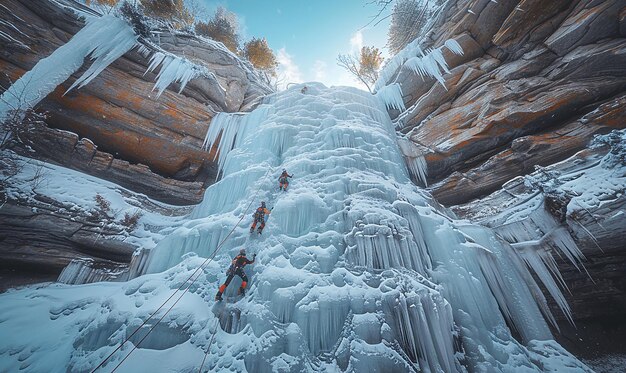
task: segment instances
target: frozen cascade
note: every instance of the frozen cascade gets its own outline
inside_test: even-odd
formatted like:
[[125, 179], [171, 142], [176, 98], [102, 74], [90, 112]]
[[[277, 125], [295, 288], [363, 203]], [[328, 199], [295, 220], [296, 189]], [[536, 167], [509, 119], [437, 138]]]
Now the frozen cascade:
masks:
[[52, 92], [59, 85], [65, 81], [83, 65], [85, 59], [89, 56], [94, 60], [90, 66], [72, 85], [68, 90], [86, 85], [111, 63], [135, 46], [137, 42], [137, 36], [129, 25], [122, 19], [109, 15], [96, 18], [88, 18], [85, 26], [64, 45], [60, 47], [49, 56], [40, 60], [34, 67], [15, 82], [0, 96], [0, 119], [5, 117], [13, 110], [19, 109], [24, 110], [34, 107], [38, 102]]
[[[0, 371], [90, 371], [185, 282], [244, 215], [228, 241], [177, 305], [167, 315], [150, 343], [142, 344], [117, 371], [197, 371], [208, 347], [205, 371], [297, 372], [306, 371], [462, 372], [467, 371], [556, 371], [562, 368], [590, 371], [553, 341], [546, 319], [554, 321], [526, 263], [528, 258], [489, 229], [454, 220], [411, 181], [383, 100], [353, 88], [332, 88], [309, 82], [307, 94], [300, 94], [301, 85], [268, 97], [253, 113], [217, 115], [206, 137], [209, 149], [217, 142], [222, 179], [210, 187], [187, 221], [153, 248], [136, 257], [132, 271], [140, 276], [125, 282], [106, 282], [75, 286], [60, 284], [31, 287], [0, 294], [0, 334], [15, 336], [0, 352]], [[212, 299], [231, 260], [241, 247], [258, 254], [256, 264], [245, 267], [251, 284], [244, 299], [216, 304]], [[248, 234], [252, 211], [262, 199], [274, 208], [262, 236]], [[283, 167], [294, 175], [288, 192], [278, 192], [276, 180]], [[110, 371], [125, 355], [118, 352], [101, 371]], [[241, 280], [234, 279], [224, 296], [233, 296]], [[25, 323], [45, 333], [22, 333]], [[513, 339], [511, 329], [515, 329], [521, 338]], [[530, 259], [538, 251], [528, 250]]]
[[102, 281], [109, 281], [126, 279], [128, 269], [128, 265], [119, 265], [113, 268], [108, 265], [99, 265], [91, 259], [85, 258], [73, 259], [62, 271], [57, 280], [58, 282], [68, 284], [81, 284]]
[[398, 144], [407, 164], [408, 170], [413, 180], [414, 180], [421, 185], [426, 186], [428, 185], [427, 180], [427, 176], [428, 172], [427, 168], [427, 164], [424, 156], [429, 150], [422, 146], [419, 146], [407, 138], [398, 136]]

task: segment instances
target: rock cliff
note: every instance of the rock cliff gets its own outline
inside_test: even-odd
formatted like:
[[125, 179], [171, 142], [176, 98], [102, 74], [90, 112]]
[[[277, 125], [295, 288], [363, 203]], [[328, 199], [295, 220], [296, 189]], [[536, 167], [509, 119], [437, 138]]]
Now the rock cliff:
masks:
[[[557, 170], [574, 165], [590, 165], [598, 161], [600, 150], [585, 150], [594, 136], [626, 127], [626, 3], [615, 0], [575, 1], [569, 0], [542, 1], [538, 0], [452, 0], [447, 2], [434, 25], [422, 38], [421, 49], [439, 47], [448, 39], [455, 39], [463, 48], [463, 55], [444, 53], [451, 72], [445, 75], [445, 88], [434, 79], [423, 79], [405, 65], [398, 69], [386, 83], [398, 82], [407, 111], [394, 113], [396, 124], [402, 135], [415, 144], [427, 167], [429, 189], [439, 202], [454, 209], [460, 216], [497, 227], [489, 218], [508, 209], [519, 208], [523, 201], [517, 199], [528, 180], [519, 176], [534, 177], [538, 165]], [[575, 321], [584, 327], [575, 332], [564, 322], [565, 336], [583, 340], [582, 346], [565, 340], [564, 344], [578, 352], [585, 349], [597, 354], [596, 342], [609, 350], [615, 350], [599, 332], [603, 320], [615, 319], [626, 310], [626, 289], [622, 276], [626, 260], [624, 242], [626, 218], [617, 212], [624, 210], [623, 197], [625, 187], [623, 180], [615, 199], [603, 200], [602, 205], [576, 216], [569, 209], [555, 216], [572, 235], [587, 259], [585, 265], [589, 274], [566, 261], [559, 262], [558, 266], [570, 291], [568, 301], [572, 305]], [[613, 330], [625, 330], [623, 322]], [[588, 187], [592, 190], [599, 187], [589, 182]], [[561, 207], [568, 207], [568, 199]]]
[[[202, 201], [204, 189], [215, 180], [214, 149], [209, 152], [201, 149], [211, 118], [220, 112], [250, 111], [272, 89], [249, 64], [215, 42], [182, 32], [154, 29], [152, 35], [111, 64], [86, 86], [66, 92], [92, 63], [86, 59], [82, 68], [33, 108], [45, 118], [35, 121], [20, 133], [20, 144], [12, 149], [23, 156], [59, 165], [110, 181], [126, 189], [119, 188], [112, 199], [133, 195], [134, 206], [145, 214], [154, 208], [155, 203], [137, 194], [143, 194], [155, 200], [176, 205], [192, 205]], [[67, 203], [41, 193], [25, 196], [2, 189], [0, 207], [1, 277], [7, 286], [53, 279], [74, 259], [90, 258], [100, 265], [115, 267], [128, 262], [138, 242], [128, 242], [119, 225], [108, 226], [108, 222], [90, 219], [91, 211], [70, 207]], [[0, 63], [2, 92], [38, 62], [69, 41], [85, 24], [85, 15], [95, 15], [94, 11], [72, 0], [1, 0], [0, 5]], [[182, 89], [175, 81], [159, 95], [154, 85], [160, 68], [148, 70], [154, 53], [172, 53], [209, 72], [209, 76], [197, 76]], [[3, 162], [0, 172], [11, 172], [10, 168]], [[85, 204], [94, 202], [92, 197]]]
[[[164, 30], [154, 33], [152, 39], [143, 42], [143, 48], [135, 48], [113, 63], [85, 87], [65, 94], [67, 90], [88, 66], [90, 62], [38, 104], [36, 110], [47, 113], [46, 123], [50, 128], [73, 132], [79, 136], [76, 140], [67, 139], [65, 134], [56, 131], [36, 132], [32, 138], [48, 137], [47, 153], [38, 155], [61, 164], [76, 167], [76, 161], [68, 163], [65, 156], [56, 157], [48, 146], [57, 139], [66, 148], [73, 142], [84, 155], [81, 170], [171, 203], [196, 203], [200, 201], [202, 187], [193, 182], [206, 183], [209, 176], [215, 173], [211, 160], [214, 154], [203, 151], [201, 147], [210, 120], [219, 111], [246, 111], [253, 107], [263, 95], [271, 92], [271, 88], [256, 75], [251, 67], [224, 48], [216, 47], [215, 43], [187, 34]], [[7, 11], [1, 12], [0, 33], [5, 42], [0, 55], [0, 66], [6, 75], [1, 83], [5, 87], [70, 39], [84, 25], [84, 21], [74, 9], [89, 12], [93, 11], [69, 0], [65, 2], [8, 0], [2, 5]], [[151, 55], [156, 51], [153, 45], [185, 58], [213, 73], [217, 80], [200, 77], [192, 80], [179, 94], [179, 85], [173, 84], [160, 95], [153, 91], [157, 72], [147, 72]], [[112, 155], [111, 161], [101, 158], [100, 153], [86, 154], [77, 142], [83, 138], [92, 143], [99, 151]], [[157, 176], [192, 183], [186, 185], [190, 193], [170, 192], [168, 182]], [[119, 162], [145, 166], [135, 167], [119, 167]], [[137, 181], [136, 174], [145, 175]], [[160, 186], [167, 192], [158, 192]]]

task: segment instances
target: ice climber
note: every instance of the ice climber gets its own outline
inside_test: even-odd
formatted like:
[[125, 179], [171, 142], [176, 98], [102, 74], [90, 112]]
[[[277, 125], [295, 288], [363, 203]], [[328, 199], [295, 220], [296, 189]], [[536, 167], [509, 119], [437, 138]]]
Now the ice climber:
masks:
[[240, 277], [242, 281], [238, 294], [245, 295], [245, 289], [247, 285], [248, 279], [244, 271], [244, 266], [248, 264], [252, 264], [255, 262], [256, 254], [253, 255], [253, 259], [251, 261], [247, 259], [245, 249], [241, 249], [239, 253], [232, 261], [231, 265], [226, 273], [227, 277], [225, 282], [220, 286], [215, 298], [216, 301], [221, 301], [223, 293], [234, 277], [236, 275]]
[[289, 175], [286, 170], [287, 169], [283, 169], [282, 173], [279, 178], [279, 189], [285, 191], [286, 191], [288, 186], [289, 186], [289, 182], [288, 178], [292, 178], [293, 176], [294, 175]]
[[301, 93], [303, 94], [307, 94], [306, 93], [308, 89], [308, 88], [309, 87], [305, 86], [301, 89]]
[[258, 229], [258, 233], [261, 234], [265, 226], [265, 215], [268, 215], [272, 212], [266, 208], [266, 206], [265, 202], [261, 202], [261, 206], [257, 208], [253, 215], [254, 219], [253, 223], [250, 228], [250, 233], [252, 233], [256, 227], [257, 223], [261, 223]]

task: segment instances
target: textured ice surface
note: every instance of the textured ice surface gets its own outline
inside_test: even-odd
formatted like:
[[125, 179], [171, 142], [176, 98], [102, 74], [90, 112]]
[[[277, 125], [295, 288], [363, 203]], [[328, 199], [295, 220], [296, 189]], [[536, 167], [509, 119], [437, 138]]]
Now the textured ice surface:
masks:
[[[137, 257], [136, 272], [144, 274], [125, 283], [101, 283], [78, 286], [56, 284], [13, 291], [0, 295], [0, 334], [16, 336], [0, 348], [0, 371], [86, 371], [93, 368], [178, 289], [244, 216], [231, 237], [185, 295], [118, 371], [197, 371], [208, 348], [204, 371], [294, 372], [311, 371], [449, 372], [478, 371], [587, 371], [585, 366], [553, 342], [544, 316], [550, 317], [545, 301], [524, 262], [510, 245], [496, 237], [490, 229], [455, 222], [411, 182], [383, 101], [363, 91], [347, 88], [328, 89], [318, 84], [308, 84], [307, 95], [300, 94], [301, 85], [272, 96], [251, 114], [224, 114], [216, 117], [206, 141], [211, 145], [223, 131], [223, 143], [219, 145], [222, 179], [207, 189], [205, 199], [184, 223], [154, 248]], [[251, 281], [247, 296], [235, 303], [214, 303], [213, 297], [231, 260], [241, 247], [258, 254], [256, 264], [245, 268]], [[262, 199], [274, 208], [262, 236], [248, 234], [252, 211]], [[276, 180], [283, 167], [295, 175], [288, 192], [278, 192]], [[109, 371], [133, 348], [130, 342], [100, 370]], [[224, 296], [233, 296], [240, 281], [234, 280]], [[39, 333], [24, 333], [24, 325]], [[162, 317], [171, 302], [156, 315]], [[511, 337], [513, 327], [521, 340]]]

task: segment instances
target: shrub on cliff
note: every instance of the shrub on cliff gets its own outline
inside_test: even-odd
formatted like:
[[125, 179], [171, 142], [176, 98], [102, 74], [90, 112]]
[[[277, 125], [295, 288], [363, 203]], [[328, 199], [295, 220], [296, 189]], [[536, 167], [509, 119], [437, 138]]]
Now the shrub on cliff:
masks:
[[85, 2], [87, 6], [95, 6], [96, 8], [104, 13], [110, 13], [116, 6], [119, 2], [119, 0], [86, 0], [86, 2]]
[[133, 28], [136, 33], [141, 36], [146, 37], [150, 36], [150, 28], [147, 17], [143, 13], [140, 7], [129, 2], [125, 1], [121, 6], [119, 10], [121, 14]]
[[198, 34], [223, 43], [228, 49], [235, 53], [238, 53], [240, 46], [240, 38], [238, 34], [238, 23], [236, 15], [219, 6], [212, 18], [205, 22], [197, 22], [195, 26], [195, 30]]
[[243, 56], [252, 63], [254, 67], [267, 73], [271, 76], [276, 76], [276, 70], [278, 63], [273, 52], [269, 47], [266, 38], [253, 38], [245, 43], [243, 49]]
[[121, 225], [125, 227], [128, 232], [131, 232], [136, 229], [140, 219], [143, 215], [138, 209], [137, 211], [136, 211], [132, 213], [126, 212], [123, 219], [120, 222]]
[[427, 31], [426, 27], [429, 21], [435, 17], [444, 0], [399, 0], [394, 5], [391, 14], [391, 22], [389, 28], [387, 46], [392, 54], [396, 54], [411, 42]]
[[192, 25], [195, 19], [193, 14], [188, 8], [183, 0], [143, 0], [142, 3], [144, 11], [147, 16], [168, 22], [175, 28], [181, 28]]

